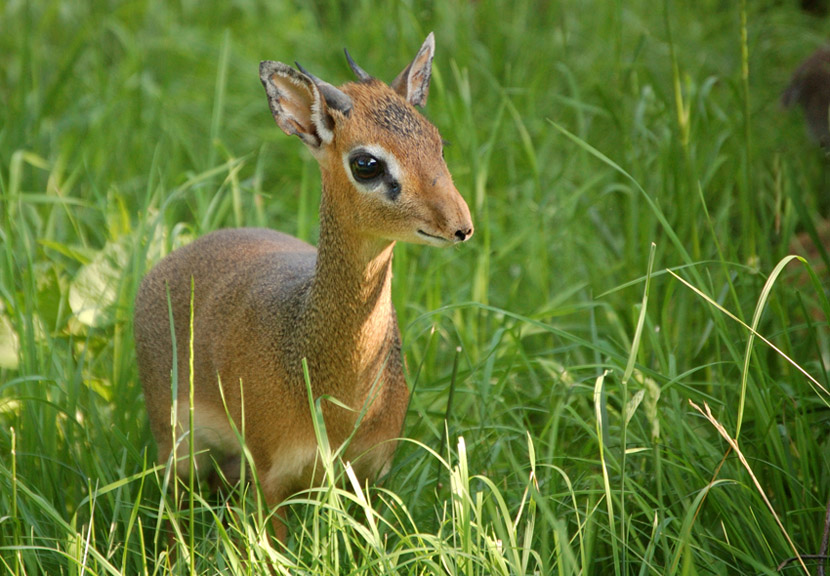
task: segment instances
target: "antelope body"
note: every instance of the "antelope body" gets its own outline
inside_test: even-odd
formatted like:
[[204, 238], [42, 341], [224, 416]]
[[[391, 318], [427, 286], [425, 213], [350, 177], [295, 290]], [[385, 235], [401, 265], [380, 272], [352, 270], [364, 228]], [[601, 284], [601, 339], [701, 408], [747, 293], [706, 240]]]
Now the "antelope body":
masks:
[[[290, 495], [320, 481], [314, 472], [318, 451], [302, 369], [302, 358], [307, 359], [314, 399], [327, 394], [350, 407], [351, 411], [323, 400], [323, 413], [330, 442], [336, 448], [351, 438], [343, 453], [361, 479], [373, 479], [388, 465], [403, 424], [409, 394], [402, 367], [399, 332], [390, 293], [393, 246], [398, 240], [441, 246], [463, 242], [473, 234], [469, 208], [453, 184], [442, 155], [442, 141], [436, 128], [413, 108], [426, 103], [435, 43], [431, 33], [412, 62], [389, 86], [369, 76], [346, 55], [359, 80], [337, 88], [305, 72], [278, 62], [262, 61], [259, 71], [273, 116], [284, 133], [299, 135], [320, 165], [322, 184], [318, 249], [283, 233], [265, 229], [230, 229], [213, 232], [168, 255], [144, 278], [137, 294], [134, 320], [137, 360], [152, 430], [164, 462], [189, 428], [189, 357], [191, 288], [193, 297], [193, 373], [195, 466], [201, 475], [213, 471], [212, 458], [231, 481], [239, 476], [241, 447], [228, 416], [243, 433], [269, 505], [274, 507]], [[178, 410], [171, 430], [173, 348], [170, 323], [170, 309], [177, 342]], [[188, 476], [188, 440], [179, 443], [177, 474]], [[278, 521], [277, 532], [284, 539], [286, 529]]]

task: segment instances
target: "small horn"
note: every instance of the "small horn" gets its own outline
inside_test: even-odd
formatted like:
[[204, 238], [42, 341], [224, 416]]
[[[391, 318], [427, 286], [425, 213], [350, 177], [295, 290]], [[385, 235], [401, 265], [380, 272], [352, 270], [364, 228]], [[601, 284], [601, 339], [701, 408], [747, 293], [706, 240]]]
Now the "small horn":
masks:
[[344, 48], [345, 55], [348, 63], [351, 69], [360, 81], [364, 81], [371, 80], [372, 76], [370, 75], [364, 70], [354, 62], [347, 49]]
[[352, 108], [352, 102], [350, 97], [334, 86], [329, 83], [322, 80], [309, 72], [295, 60], [295, 64], [300, 72], [309, 78], [319, 90], [326, 102], [327, 106], [338, 110], [348, 117]]
[[319, 86], [320, 84], [325, 82], [308, 71], [302, 66], [299, 62], [295, 61], [295, 64], [298, 70], [311, 79], [315, 84]]

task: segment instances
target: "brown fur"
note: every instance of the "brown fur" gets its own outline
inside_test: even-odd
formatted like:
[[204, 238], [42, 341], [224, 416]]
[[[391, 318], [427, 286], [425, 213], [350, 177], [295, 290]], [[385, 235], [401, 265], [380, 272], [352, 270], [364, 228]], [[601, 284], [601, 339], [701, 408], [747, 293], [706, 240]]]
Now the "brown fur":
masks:
[[[277, 63], [263, 63], [263, 79], [277, 124], [288, 134], [297, 134], [309, 147], [320, 165], [322, 182], [320, 238], [317, 249], [295, 238], [267, 229], [230, 229], [213, 232], [168, 255], [144, 278], [136, 298], [135, 335], [139, 374], [143, 385], [151, 427], [163, 462], [174, 448], [170, 422], [172, 350], [166, 293], [169, 287], [177, 345], [179, 411], [175, 433], [178, 439], [188, 430], [189, 322], [192, 277], [194, 304], [193, 335], [196, 450], [210, 450], [196, 459], [200, 474], [211, 471], [211, 457], [232, 477], [239, 468], [240, 447], [226, 416], [218, 383], [222, 384], [230, 417], [241, 431], [244, 405], [245, 438], [270, 507], [316, 482], [317, 448], [300, 361], [308, 360], [313, 396], [331, 395], [353, 410], [346, 410], [323, 400], [323, 414], [332, 447], [341, 446], [354, 431], [361, 411], [366, 412], [344, 454], [361, 479], [372, 479], [387, 466], [402, 428], [409, 395], [402, 366], [399, 331], [391, 300], [392, 254], [396, 240], [446, 245], [466, 240], [473, 233], [468, 207], [454, 186], [442, 156], [439, 132], [411, 106], [425, 98], [432, 57], [431, 34], [419, 53], [421, 64], [412, 67], [418, 94], [397, 93], [380, 81], [370, 80], [336, 88]], [[394, 156], [401, 171], [401, 194], [393, 201], [355, 186], [344, 166], [344, 154], [358, 146], [380, 146]], [[396, 111], [377, 120], [377, 102], [383, 102]], [[181, 458], [176, 472], [186, 477], [189, 464]], [[180, 457], [188, 455], [186, 439], [177, 451]], [[277, 523], [279, 536], [285, 537], [284, 525]]]
[[830, 146], [830, 122], [828, 118], [828, 109], [830, 105], [830, 48], [822, 47], [811, 54], [799, 67], [794, 73], [788, 86], [782, 95], [782, 103], [786, 108], [797, 104], [802, 107], [807, 123], [808, 132], [813, 139], [824, 147]]

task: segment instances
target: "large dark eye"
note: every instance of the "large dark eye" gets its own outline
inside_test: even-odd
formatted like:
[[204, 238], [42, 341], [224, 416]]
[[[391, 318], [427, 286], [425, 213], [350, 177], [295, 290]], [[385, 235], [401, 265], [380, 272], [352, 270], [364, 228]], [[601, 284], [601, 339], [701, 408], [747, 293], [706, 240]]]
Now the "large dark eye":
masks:
[[352, 173], [356, 180], [361, 181], [367, 181], [375, 179], [384, 173], [385, 169], [384, 163], [370, 154], [359, 154], [352, 158], [350, 162], [350, 166]]

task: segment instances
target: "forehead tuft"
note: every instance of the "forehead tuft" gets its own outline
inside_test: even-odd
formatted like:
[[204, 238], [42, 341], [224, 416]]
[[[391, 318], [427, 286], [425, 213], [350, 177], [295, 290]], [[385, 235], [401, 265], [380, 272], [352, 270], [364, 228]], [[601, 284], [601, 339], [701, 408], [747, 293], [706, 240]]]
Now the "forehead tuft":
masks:
[[383, 83], [378, 81], [350, 85], [355, 88], [348, 91], [353, 100], [356, 110], [360, 109], [362, 114], [378, 130], [404, 139], [417, 138], [432, 140], [440, 139], [437, 129], [433, 125], [402, 98]]
[[399, 99], [395, 99], [389, 95], [385, 96], [377, 101], [374, 107], [370, 109], [369, 115], [373, 122], [383, 129], [407, 137], [419, 137], [424, 135], [427, 123], [425, 119]]

